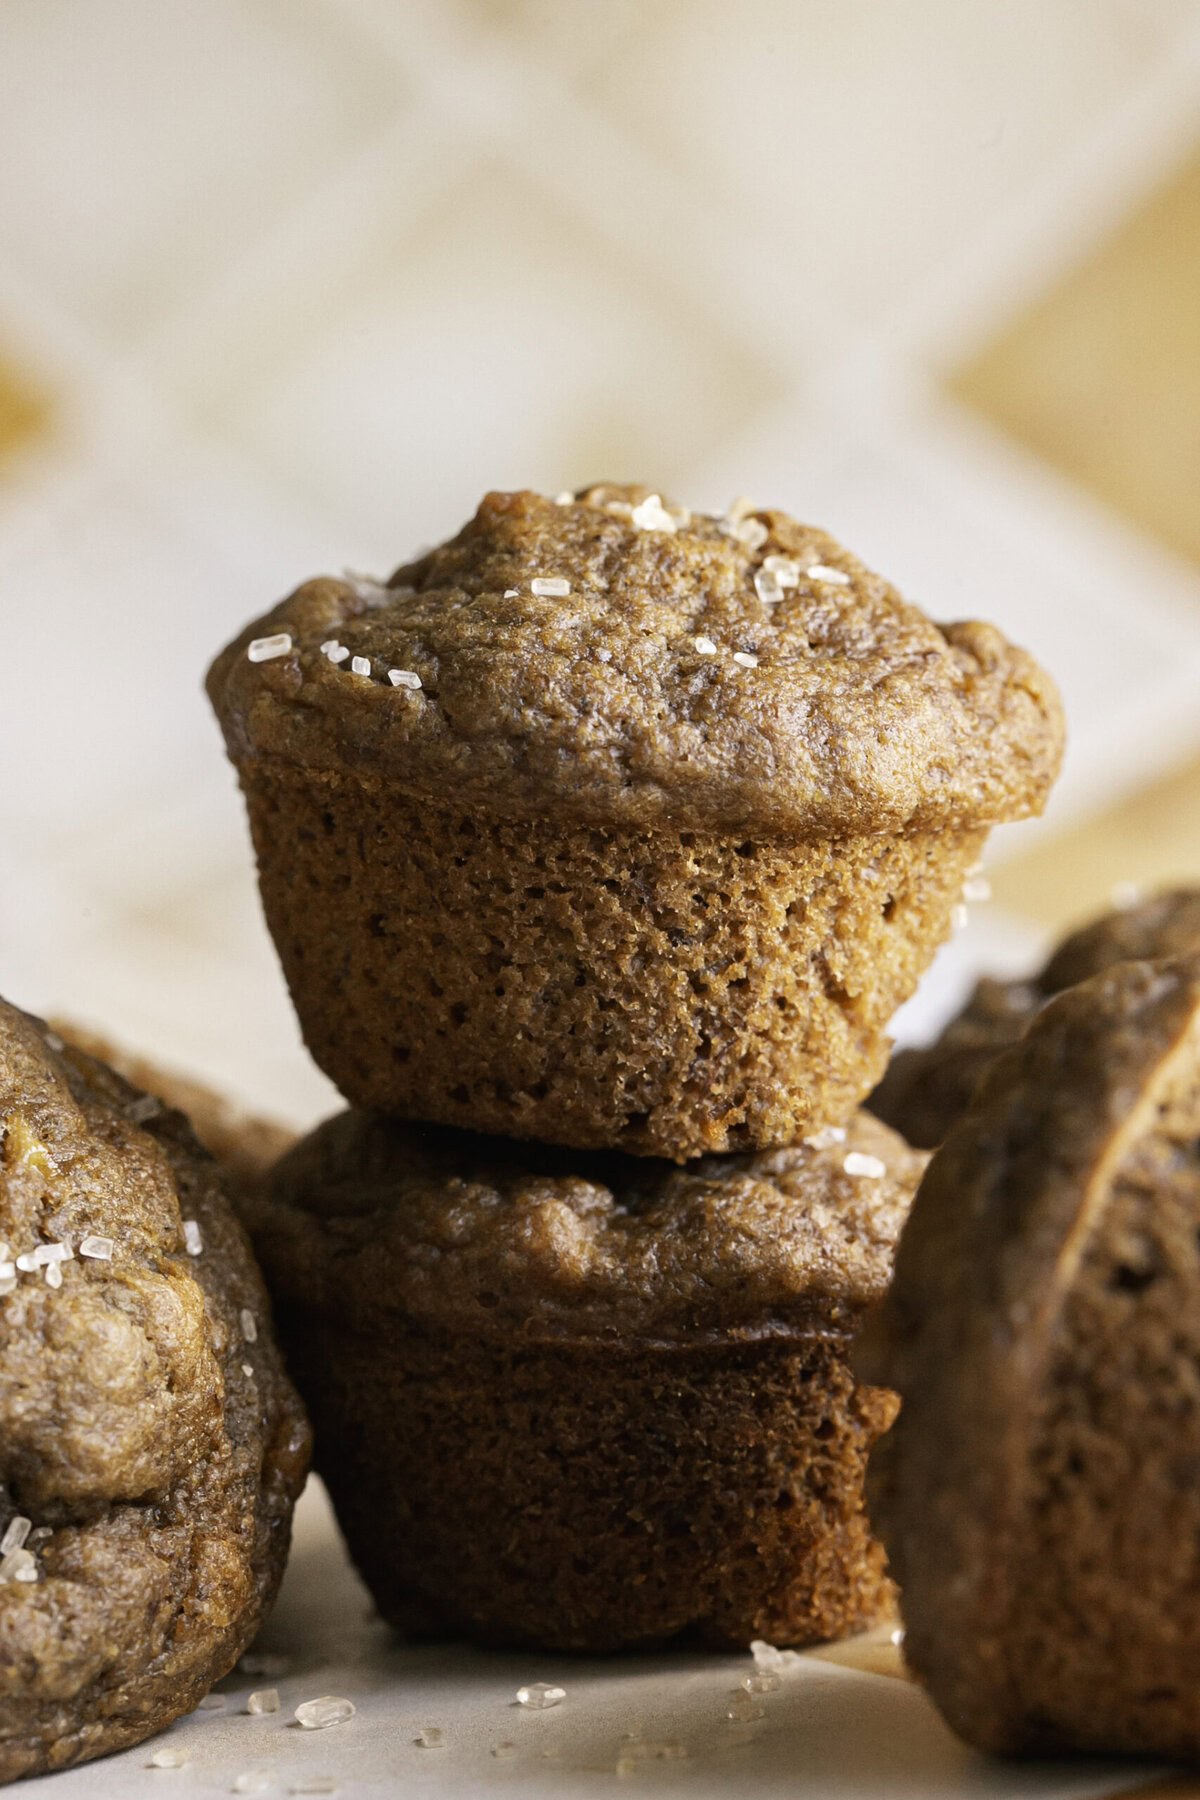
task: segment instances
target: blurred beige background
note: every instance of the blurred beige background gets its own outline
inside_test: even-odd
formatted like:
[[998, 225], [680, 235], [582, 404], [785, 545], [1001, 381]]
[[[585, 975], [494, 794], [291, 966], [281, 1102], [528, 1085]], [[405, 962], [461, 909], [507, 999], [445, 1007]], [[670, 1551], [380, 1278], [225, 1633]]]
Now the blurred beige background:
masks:
[[0, 0], [0, 739], [8, 775], [1, 804], [0, 990], [33, 1007], [72, 1011], [297, 1119], [331, 1104], [303, 1057], [257, 910], [240, 807], [198, 687], [207, 660], [231, 632], [305, 574], [345, 566], [381, 570], [460, 523], [486, 486], [560, 487], [603, 476], [643, 479], [700, 506], [746, 492], [827, 525], [938, 616], [987, 615], [1034, 649], [1061, 680], [1072, 722], [1071, 758], [1048, 820], [995, 840], [995, 899], [949, 949], [911, 1025], [948, 997], [970, 963], [1020, 964], [1045, 930], [1105, 902], [1112, 885], [1200, 874], [1200, 4], [1184, 0], [529, 0]]

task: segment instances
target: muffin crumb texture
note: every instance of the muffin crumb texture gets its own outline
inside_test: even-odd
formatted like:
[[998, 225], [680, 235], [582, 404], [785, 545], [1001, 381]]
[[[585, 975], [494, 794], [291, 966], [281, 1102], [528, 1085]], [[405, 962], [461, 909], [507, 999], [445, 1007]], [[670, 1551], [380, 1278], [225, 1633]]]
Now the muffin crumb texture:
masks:
[[265, 912], [314, 1058], [354, 1105], [507, 1135], [677, 1157], [793, 1141], [811, 1127], [847, 1117], [880, 1072], [887, 1054], [886, 1022], [915, 986], [933, 944], [943, 937], [983, 833], [961, 830], [788, 847], [711, 836], [605, 833], [532, 820], [519, 824], [391, 796], [386, 805], [354, 782], [317, 783], [277, 765], [257, 764], [243, 776], [258, 856]]

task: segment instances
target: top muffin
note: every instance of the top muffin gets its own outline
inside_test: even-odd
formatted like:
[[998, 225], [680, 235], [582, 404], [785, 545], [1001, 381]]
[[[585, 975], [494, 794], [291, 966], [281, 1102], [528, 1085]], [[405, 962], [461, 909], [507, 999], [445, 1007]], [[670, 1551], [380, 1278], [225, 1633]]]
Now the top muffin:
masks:
[[634, 829], [734, 829], [752, 838], [826, 839], [864, 833], [989, 824], [1039, 811], [1062, 756], [1062, 718], [1054, 685], [1030, 657], [985, 623], [935, 624], [826, 534], [773, 510], [736, 507], [721, 517], [687, 512], [636, 486], [606, 486], [555, 501], [527, 492], [489, 494], [457, 537], [396, 572], [386, 586], [354, 579], [313, 579], [244, 631], [213, 664], [208, 687], [235, 761], [268, 755], [311, 770], [343, 772], [503, 813]]

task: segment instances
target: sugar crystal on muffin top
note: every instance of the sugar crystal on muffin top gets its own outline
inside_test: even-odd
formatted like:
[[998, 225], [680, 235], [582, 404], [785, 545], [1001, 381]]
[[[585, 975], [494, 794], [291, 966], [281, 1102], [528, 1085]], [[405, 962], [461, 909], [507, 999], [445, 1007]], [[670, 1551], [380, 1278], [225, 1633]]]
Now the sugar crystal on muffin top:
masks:
[[[384, 589], [328, 577], [311, 581], [246, 631], [214, 665], [209, 685], [235, 759], [261, 755], [328, 775], [400, 782], [412, 794], [606, 828], [739, 829], [752, 838], [814, 838], [948, 825], [983, 825], [1039, 810], [1059, 762], [1063, 727], [1054, 687], [1032, 659], [984, 623], [937, 625], [824, 533], [777, 510], [740, 503], [721, 519], [673, 507], [652, 489], [592, 486], [567, 503], [528, 493], [491, 493], [459, 535], [399, 569]], [[414, 709], [393, 685], [336, 682], [327, 645], [350, 650], [352, 668], [419, 672], [426, 704]], [[250, 660], [285, 638], [295, 655]], [[750, 657], [759, 659], [753, 689], [742, 678]], [[715, 660], [698, 669], [695, 652]]]

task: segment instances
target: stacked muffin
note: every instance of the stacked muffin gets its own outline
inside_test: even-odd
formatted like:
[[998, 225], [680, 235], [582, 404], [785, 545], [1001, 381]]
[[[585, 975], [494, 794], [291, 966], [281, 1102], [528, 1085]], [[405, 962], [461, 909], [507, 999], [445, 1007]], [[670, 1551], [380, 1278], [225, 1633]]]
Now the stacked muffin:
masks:
[[689, 1635], [714, 1643], [814, 1640], [870, 1622], [888, 1589], [860, 1501], [865, 1454], [893, 1412], [889, 1393], [854, 1383], [844, 1351], [863, 1313], [884, 1291], [896, 1236], [924, 1160], [858, 1107], [886, 1059], [885, 1026], [943, 937], [989, 825], [1038, 811], [1059, 764], [1062, 725], [1053, 687], [1032, 661], [984, 624], [936, 626], [828, 537], [775, 511], [690, 515], [640, 488], [603, 487], [551, 501], [529, 493], [489, 495], [459, 536], [379, 584], [323, 578], [306, 584], [219, 656], [208, 684], [247, 798], [265, 908], [309, 1048], [354, 1107], [286, 1156], [249, 1216], [343, 1530], [384, 1614], [401, 1625], [577, 1648], [610, 1648]]

